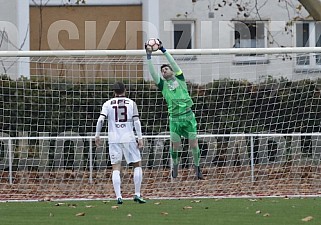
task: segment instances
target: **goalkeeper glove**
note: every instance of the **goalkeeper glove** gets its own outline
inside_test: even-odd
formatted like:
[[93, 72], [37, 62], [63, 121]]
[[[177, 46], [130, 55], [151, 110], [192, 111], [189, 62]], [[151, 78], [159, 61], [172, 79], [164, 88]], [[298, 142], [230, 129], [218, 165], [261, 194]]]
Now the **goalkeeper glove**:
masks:
[[145, 42], [145, 47], [147, 59], [150, 60], [151, 59], [152, 51], [150, 50], [148, 50], [147, 45]]
[[164, 54], [166, 51], [166, 50], [163, 45], [161, 40], [160, 39], [156, 39], [158, 40], [160, 44], [159, 45], [159, 50], [161, 50]]

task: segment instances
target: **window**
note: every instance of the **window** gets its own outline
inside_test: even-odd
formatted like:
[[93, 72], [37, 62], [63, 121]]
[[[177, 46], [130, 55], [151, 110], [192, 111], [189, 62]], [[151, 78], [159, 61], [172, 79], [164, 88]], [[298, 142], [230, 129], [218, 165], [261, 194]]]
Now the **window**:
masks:
[[194, 46], [193, 40], [194, 42], [194, 21], [173, 21], [173, 37], [174, 49], [192, 49]]
[[[297, 47], [321, 47], [321, 23], [319, 22], [298, 22], [295, 24], [296, 42], [295, 40], [296, 46]], [[321, 66], [321, 55], [319, 54], [312, 53], [308, 54], [299, 54], [297, 55], [296, 64], [298, 68], [309, 68], [319, 66]]]
[[[267, 48], [267, 33], [265, 23], [264, 21], [234, 21], [234, 48]], [[267, 56], [260, 54], [261, 55], [255, 54], [247, 55], [241, 54], [243, 55], [236, 55], [235, 59], [235, 63], [263, 63], [267, 62]]]
[[242, 22], [239, 21], [235, 22], [235, 29], [234, 34], [235, 46], [233, 47], [248, 48], [264, 48], [266, 47], [265, 42], [265, 38], [266, 36], [264, 30], [264, 23], [262, 22], [257, 21], [251, 22]]

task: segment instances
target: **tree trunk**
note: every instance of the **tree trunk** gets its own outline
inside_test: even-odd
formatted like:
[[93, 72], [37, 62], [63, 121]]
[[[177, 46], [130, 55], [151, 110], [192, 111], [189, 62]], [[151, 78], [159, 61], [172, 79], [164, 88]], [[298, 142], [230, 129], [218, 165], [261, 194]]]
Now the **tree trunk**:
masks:
[[321, 21], [321, 0], [299, 0], [299, 1], [305, 8], [310, 14], [313, 18], [313, 19], [317, 21]]

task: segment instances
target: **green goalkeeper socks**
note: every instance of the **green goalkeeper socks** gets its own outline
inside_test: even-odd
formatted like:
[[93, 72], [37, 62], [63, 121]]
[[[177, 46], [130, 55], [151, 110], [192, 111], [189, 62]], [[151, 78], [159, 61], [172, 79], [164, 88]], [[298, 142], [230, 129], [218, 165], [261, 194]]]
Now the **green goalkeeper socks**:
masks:
[[200, 151], [198, 147], [190, 149], [192, 150], [193, 158], [194, 158], [194, 162], [195, 166], [199, 166], [200, 160]]
[[178, 151], [171, 148], [170, 150], [170, 154], [173, 161], [173, 164], [176, 165], [179, 163], [178, 156]]
[[[199, 166], [200, 160], [200, 151], [198, 147], [190, 149], [192, 150], [193, 158], [194, 158], [194, 162], [195, 166]], [[175, 164], [176, 166], [179, 162], [178, 157], [178, 151], [173, 149], [170, 149], [171, 158], [172, 158], [174, 166]]]

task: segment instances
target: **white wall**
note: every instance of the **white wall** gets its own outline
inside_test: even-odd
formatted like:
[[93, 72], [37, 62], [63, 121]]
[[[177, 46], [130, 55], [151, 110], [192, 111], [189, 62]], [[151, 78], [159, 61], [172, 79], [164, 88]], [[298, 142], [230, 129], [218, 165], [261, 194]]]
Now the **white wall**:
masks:
[[[199, 0], [195, 2], [183, 0], [162, 0], [160, 4], [159, 12], [160, 18], [160, 37], [164, 44], [168, 49], [173, 48], [173, 34], [167, 29], [173, 20], [195, 20], [196, 25], [195, 34], [195, 44], [194, 48], [229, 48], [233, 47], [234, 37], [234, 32], [230, 22], [232, 20], [258, 20], [260, 19], [268, 21], [268, 26], [274, 41], [273, 44], [268, 43], [267, 47], [277, 47], [281, 46], [290, 47], [294, 46], [294, 40], [292, 33], [288, 33], [284, 30], [286, 23], [292, 20], [297, 16], [305, 18], [309, 15], [304, 9], [297, 11], [296, 7], [299, 3], [293, 0], [280, 2], [276, 1], [258, 0], [259, 13], [255, 12], [254, 0], [245, 1], [253, 3], [248, 7], [252, 9], [248, 17], [244, 17], [244, 12], [238, 13], [237, 7], [234, 2], [231, 6], [219, 7], [218, 3], [223, 4], [222, 1], [206, 0]], [[234, 65], [230, 62], [229, 66], [214, 62], [212, 68], [204, 69], [204, 66], [200, 66], [198, 70], [196, 68], [201, 62], [193, 64], [193, 73], [192, 75], [190, 66], [181, 63], [183, 69], [186, 68], [185, 76], [192, 81], [201, 81], [203, 83], [209, 82], [213, 79], [218, 79], [226, 77], [229, 73], [233, 79], [245, 79], [244, 74], [252, 74], [245, 77], [251, 81], [259, 81], [256, 79], [264, 79], [264, 77], [258, 77], [252, 72], [258, 69], [256, 67], [249, 65], [245, 67]], [[262, 74], [266, 71], [266, 75], [271, 75], [270, 73], [274, 71], [276, 76], [280, 76], [280, 61], [271, 61], [268, 65], [262, 66], [259, 73]], [[293, 70], [293, 61], [289, 61], [284, 63], [281, 73], [286, 74], [290, 80], [299, 78], [302, 74], [296, 74]], [[209, 18], [209, 11], [214, 12], [214, 18]], [[203, 79], [198, 79], [201, 74]]]
[[[201, 43], [202, 38], [201, 31], [203, 31], [202, 35], [211, 36], [211, 45], [207, 47], [218, 48], [232, 47], [233, 45], [231, 33], [223, 33], [219, 31], [225, 28], [231, 20], [257, 20], [261, 19], [270, 21], [273, 31], [274, 36], [278, 38], [279, 45], [292, 46], [291, 35], [288, 35], [285, 39], [286, 32], [284, 32], [284, 27], [287, 22], [291, 21], [294, 17], [299, 16], [302, 18], [308, 17], [308, 13], [302, 7], [302, 11], [298, 12], [295, 7], [299, 4], [298, 1], [291, 0], [289, 1], [281, 1], [284, 3], [279, 3], [276, 1], [258, 0], [259, 13], [256, 13], [254, 6], [254, 0], [250, 0], [245, 2], [252, 2], [252, 10], [248, 17], [244, 17], [243, 13], [237, 14], [238, 10], [234, 2], [232, 6], [218, 7], [218, 3], [222, 4], [222, 1], [207, 0], [209, 1], [199, 0], [194, 3], [192, 1], [180, 0], [162, 0], [160, 3], [160, 26], [162, 37], [162, 39], [172, 45], [173, 43], [167, 32], [163, 29], [165, 23], [174, 19], [183, 20], [189, 20], [193, 19], [196, 20], [197, 29], [196, 30], [196, 48], [200, 48], [205, 43]], [[220, 9], [218, 10], [212, 10], [214, 13], [214, 18], [208, 18], [209, 7]], [[215, 3], [213, 7], [209, 5], [210, 2]], [[211, 24], [210, 30], [207, 24]], [[284, 2], [289, 2], [286, 6]], [[284, 9], [285, 5], [288, 9]]]
[[[0, 40], [3, 44], [0, 48], [2, 51], [25, 50], [29, 50], [29, 12], [29, 4], [28, 0], [0, 0], [0, 30], [3, 35], [5, 32], [5, 36], [0, 36]], [[0, 73], [9, 75], [11, 78], [15, 79], [21, 76], [29, 77], [29, 65], [23, 61], [29, 60], [25, 58], [24, 59], [10, 58], [3, 58], [0, 59], [2, 63], [0, 67]]]

